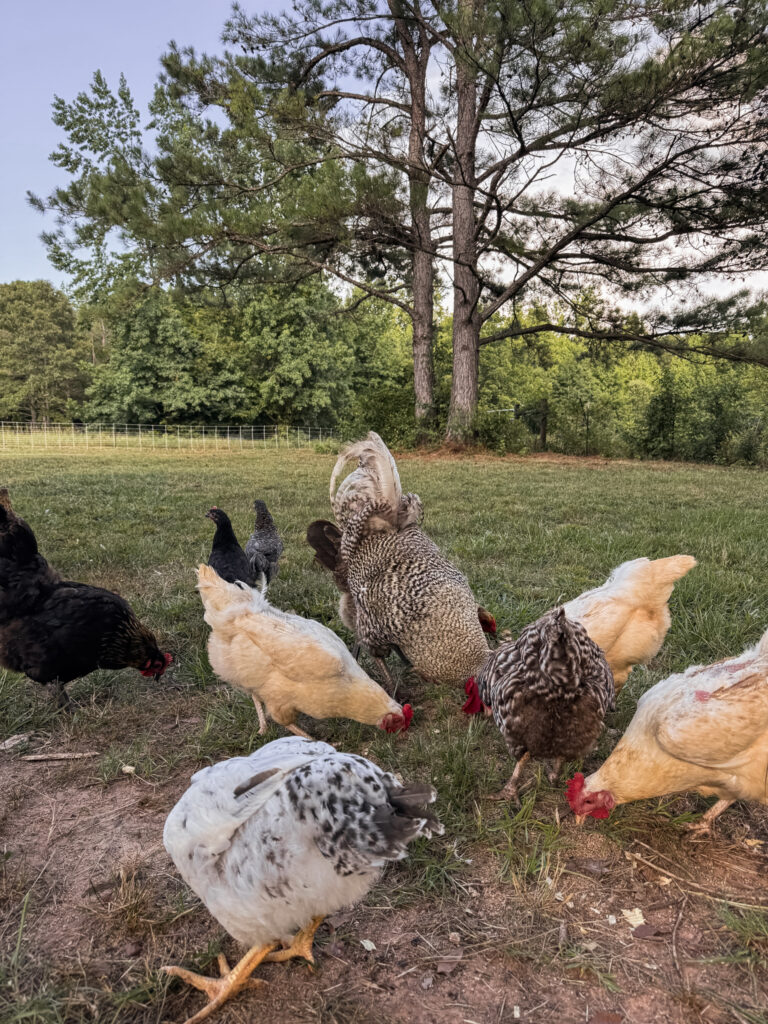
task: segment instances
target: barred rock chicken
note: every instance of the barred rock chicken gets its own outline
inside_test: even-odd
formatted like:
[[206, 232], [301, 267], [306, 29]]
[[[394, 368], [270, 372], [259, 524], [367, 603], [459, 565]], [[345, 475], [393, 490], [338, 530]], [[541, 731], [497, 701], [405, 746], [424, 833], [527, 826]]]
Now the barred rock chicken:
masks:
[[[340, 553], [349, 594], [342, 593], [340, 616], [380, 664], [390, 651], [397, 648], [418, 673], [436, 682], [462, 680], [477, 673], [488, 656], [488, 648], [478, 616], [477, 604], [465, 577], [449, 563], [421, 528], [422, 504], [416, 494], [403, 494], [395, 462], [378, 434], [371, 431], [366, 439], [350, 445], [339, 456], [331, 478], [330, 493], [334, 513], [341, 532]], [[357, 468], [335, 487], [347, 463], [357, 461]]]
[[216, 525], [211, 552], [208, 563], [223, 579], [231, 583], [242, 581], [249, 586], [255, 585], [258, 575], [253, 573], [250, 562], [238, 541], [229, 518], [223, 509], [214, 506], [205, 513], [205, 517], [211, 519]]
[[392, 732], [407, 729], [412, 716], [411, 705], [400, 706], [358, 665], [340, 638], [323, 624], [274, 608], [257, 589], [228, 583], [207, 565], [198, 567], [198, 587], [205, 610], [205, 620], [212, 630], [208, 643], [209, 660], [214, 670], [221, 678], [251, 695], [259, 715], [260, 735], [268, 728], [261, 701], [273, 719], [297, 735], [311, 738], [295, 725], [296, 714], [301, 712], [315, 718], [345, 717]]
[[[336, 525], [326, 520], [316, 520], [308, 526], [306, 539], [315, 552], [315, 560], [318, 564], [331, 572], [337, 588], [341, 594], [339, 610], [341, 619], [351, 632], [355, 631], [354, 607], [348, 585], [345, 564], [341, 556], [341, 547], [342, 533]], [[482, 630], [495, 640], [497, 633], [496, 620], [492, 614], [483, 607], [478, 606], [477, 613]]]
[[137, 619], [128, 603], [119, 595], [104, 589], [62, 579], [38, 552], [36, 538], [27, 524], [13, 513], [6, 490], [0, 499], [0, 665], [24, 674], [37, 682], [56, 686], [59, 703], [66, 706], [70, 703], [64, 688], [67, 683], [101, 668], [118, 669], [135, 666], [143, 676], [162, 677], [172, 657], [160, 651], [153, 633]]
[[510, 752], [517, 760], [513, 775], [502, 790], [490, 799], [511, 799], [518, 803], [518, 780], [523, 767], [530, 757], [554, 759], [555, 764], [549, 777], [552, 784], [556, 781], [564, 760], [581, 757], [592, 749], [599, 737], [606, 711], [613, 708], [615, 696], [612, 674], [603, 654], [581, 625], [567, 619], [564, 609], [560, 606], [525, 628], [516, 640], [502, 644], [492, 653], [477, 680], [478, 696], [489, 706]]
[[210, 1002], [185, 1024], [201, 1021], [240, 990], [265, 984], [249, 977], [261, 961], [284, 961], [301, 956], [313, 964], [312, 939], [324, 917], [363, 898], [388, 862], [404, 859], [411, 840], [443, 834], [443, 827], [428, 808], [437, 795], [431, 785], [401, 783], [364, 757], [343, 753], [324, 743], [288, 737], [269, 743], [248, 757], [236, 757], [200, 770], [167, 819], [164, 831], [164, 845], [183, 878], [203, 901], [210, 912], [233, 937], [251, 948], [232, 970], [223, 956], [219, 956], [220, 978], [205, 977], [175, 966], [162, 969], [205, 992]]
[[256, 515], [254, 529], [246, 543], [245, 554], [250, 567], [252, 580], [260, 582], [262, 590], [265, 591], [271, 581], [278, 574], [279, 562], [284, 546], [275, 526], [274, 521], [263, 500], [254, 500], [254, 508]]
[[768, 805], [768, 630], [757, 644], [737, 656], [706, 666], [693, 666], [654, 685], [640, 699], [634, 716], [621, 740], [603, 765], [586, 779], [579, 773], [568, 783], [567, 798], [580, 824], [588, 816], [606, 819], [617, 804], [691, 790], [719, 798], [695, 827], [697, 831], [708, 832], [715, 818], [735, 800], [754, 800]]
[[617, 692], [621, 689], [634, 665], [647, 663], [658, 653], [671, 624], [668, 602], [676, 581], [688, 573], [697, 563], [695, 558], [684, 554], [655, 560], [640, 558], [626, 562], [614, 569], [606, 583], [577, 597], [564, 605], [567, 617], [584, 625], [591, 638], [604, 652], [612, 671]]

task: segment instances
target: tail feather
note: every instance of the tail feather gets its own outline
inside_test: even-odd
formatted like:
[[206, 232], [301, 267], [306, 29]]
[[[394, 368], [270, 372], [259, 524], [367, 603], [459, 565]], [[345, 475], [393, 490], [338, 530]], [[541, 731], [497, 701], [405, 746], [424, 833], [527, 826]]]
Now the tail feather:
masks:
[[218, 613], [226, 612], [231, 613], [237, 609], [248, 607], [254, 610], [260, 610], [262, 604], [268, 607], [268, 602], [259, 591], [241, 583], [230, 583], [225, 580], [209, 565], [199, 564], [197, 571], [198, 582], [197, 586], [205, 611], [206, 622], [213, 627]]
[[625, 591], [630, 594], [637, 603], [666, 602], [671, 594], [674, 583], [689, 572], [698, 563], [694, 557], [685, 555], [679, 555], [653, 560], [642, 558], [626, 562], [614, 569], [608, 581], [598, 590], [611, 591], [617, 596]]
[[322, 566], [332, 572], [336, 570], [338, 561], [341, 539], [341, 533], [336, 525], [324, 520], [317, 520], [308, 525], [306, 539], [315, 552], [315, 560]]
[[[397, 466], [389, 450], [379, 435], [371, 430], [366, 438], [348, 445], [339, 455], [331, 477], [329, 493], [332, 507], [338, 523], [343, 527], [351, 514], [368, 504], [375, 505], [387, 504], [391, 510], [392, 525], [396, 525], [402, 492]], [[357, 468], [339, 483], [341, 474], [348, 464], [357, 460]]]

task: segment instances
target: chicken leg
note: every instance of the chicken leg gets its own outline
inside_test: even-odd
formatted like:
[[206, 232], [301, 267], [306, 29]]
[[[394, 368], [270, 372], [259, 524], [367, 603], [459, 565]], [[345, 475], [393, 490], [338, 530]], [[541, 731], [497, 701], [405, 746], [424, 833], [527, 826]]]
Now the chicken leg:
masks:
[[522, 768], [530, 758], [530, 753], [526, 752], [517, 762], [512, 775], [501, 791], [494, 794], [489, 794], [484, 798], [496, 801], [511, 800], [519, 807], [520, 801], [518, 790], [518, 781]]
[[302, 957], [311, 964], [315, 963], [312, 949], [315, 932], [324, 920], [324, 916], [316, 916], [304, 928], [297, 932], [289, 946], [277, 951], [269, 953], [264, 960], [271, 962], [283, 962], [295, 957]]
[[266, 733], [268, 726], [263, 706], [254, 694], [252, 696], [253, 702], [257, 711], [259, 722], [259, 728], [258, 735], [263, 735]]
[[712, 833], [712, 826], [715, 819], [735, 801], [727, 799], [720, 799], [706, 812], [698, 822], [687, 824], [686, 827], [691, 834], [707, 835]]
[[206, 993], [209, 999], [208, 1004], [199, 1012], [187, 1020], [184, 1024], [198, 1024], [241, 990], [259, 988], [268, 983], [262, 980], [250, 978], [250, 974], [267, 956], [275, 947], [275, 942], [264, 946], [252, 947], [234, 967], [230, 968], [226, 959], [222, 954], [218, 960], [221, 977], [215, 978], [198, 974], [176, 966], [162, 966], [161, 972], [175, 976]]

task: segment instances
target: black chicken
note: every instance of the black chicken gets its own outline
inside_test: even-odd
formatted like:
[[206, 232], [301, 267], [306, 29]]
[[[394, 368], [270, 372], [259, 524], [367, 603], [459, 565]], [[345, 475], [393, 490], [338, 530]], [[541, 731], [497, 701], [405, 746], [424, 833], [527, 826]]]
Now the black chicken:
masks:
[[82, 677], [99, 668], [118, 669], [135, 666], [143, 675], [160, 678], [173, 658], [159, 650], [154, 634], [137, 619], [127, 602], [117, 594], [104, 589], [62, 579], [38, 552], [36, 539], [30, 527], [13, 512], [6, 492], [0, 494], [0, 661], [5, 668], [25, 674], [39, 683], [56, 685], [61, 704], [70, 703], [63, 687], [71, 680]]
[[245, 546], [245, 554], [254, 580], [261, 580], [263, 591], [279, 572], [279, 561], [283, 551], [283, 543], [278, 533], [271, 515], [264, 501], [255, 499], [254, 508], [256, 515], [254, 529]]
[[250, 586], [255, 586], [255, 579], [246, 556], [236, 537], [228, 515], [221, 509], [214, 505], [205, 515], [217, 525], [212, 544], [212, 548], [208, 563], [223, 579], [230, 583], [243, 582]]
[[477, 690], [482, 701], [489, 706], [510, 752], [518, 760], [508, 784], [493, 798], [518, 800], [518, 782], [521, 770], [530, 757], [554, 759], [555, 764], [549, 776], [552, 783], [556, 781], [563, 761], [583, 756], [593, 748], [601, 731], [606, 710], [613, 710], [615, 698], [614, 679], [603, 652], [590, 638], [582, 625], [567, 619], [564, 608], [558, 607], [524, 629], [517, 640], [501, 644], [491, 655], [477, 678]]

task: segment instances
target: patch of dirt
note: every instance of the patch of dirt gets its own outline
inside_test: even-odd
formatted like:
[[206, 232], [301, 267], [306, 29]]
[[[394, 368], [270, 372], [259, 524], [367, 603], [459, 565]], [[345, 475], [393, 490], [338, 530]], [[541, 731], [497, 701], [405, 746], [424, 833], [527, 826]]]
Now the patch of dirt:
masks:
[[[212, 1018], [224, 1024], [266, 1019], [272, 1024], [406, 1024], [504, 1024], [517, 1020], [546, 1024], [616, 1024], [709, 1024], [762, 1019], [754, 1015], [768, 998], [764, 963], [739, 971], [725, 959], [732, 942], [717, 911], [725, 899], [745, 907], [768, 906], [767, 812], [754, 808], [725, 817], [718, 836], [693, 843], [664, 823], [625, 839], [566, 821], [563, 827], [570, 848], [559, 852], [548, 876], [502, 878], [498, 860], [481, 847], [475, 851], [456, 898], [424, 898], [399, 907], [398, 868], [389, 872], [364, 905], [335, 916], [317, 932], [315, 973], [300, 963], [264, 965], [255, 972], [269, 987], [239, 997]], [[213, 957], [222, 947], [232, 963], [242, 952], [184, 887], [161, 845], [165, 816], [188, 784], [188, 768], [158, 786], [129, 774], [105, 786], [94, 779], [94, 766], [86, 761], [29, 763], [11, 753], [0, 755], [0, 792], [10, 795], [0, 820], [0, 947], [15, 949], [25, 893], [29, 893], [22, 941], [29, 982], [46, 971], [80, 1014], [75, 1020], [112, 1019], [115, 993], [131, 988], [144, 994], [125, 1001], [118, 1018], [122, 1024], [185, 1020], [203, 1006], [203, 996], [175, 981], [167, 986], [157, 971], [162, 964], [178, 963], [214, 971]], [[153, 709], [159, 734], [171, 728], [176, 713], [170, 701]], [[555, 795], [547, 791], [537, 820], [553, 820]], [[630, 916], [641, 910], [643, 926]]]

